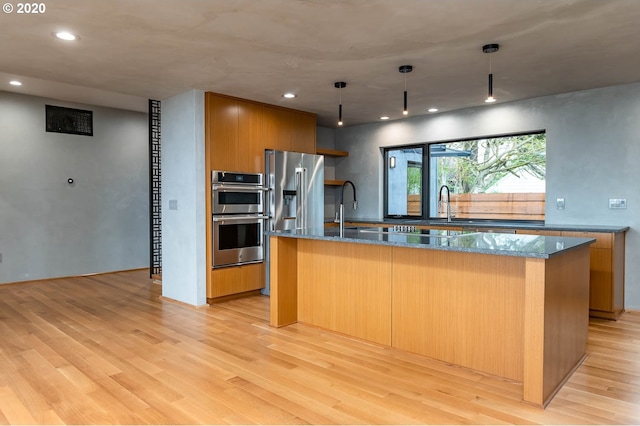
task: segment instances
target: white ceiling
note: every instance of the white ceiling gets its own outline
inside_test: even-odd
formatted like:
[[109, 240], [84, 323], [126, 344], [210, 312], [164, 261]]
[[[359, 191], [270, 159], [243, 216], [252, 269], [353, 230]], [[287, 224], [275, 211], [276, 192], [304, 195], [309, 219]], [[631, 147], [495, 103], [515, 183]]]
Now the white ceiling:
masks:
[[[45, 14], [34, 15], [0, 13], [0, 89], [62, 99], [146, 111], [146, 99], [162, 99], [193, 89], [216, 92], [317, 113], [319, 124], [335, 127], [339, 94], [333, 82], [348, 82], [342, 93], [345, 125], [374, 122], [385, 113], [393, 119], [401, 118], [404, 75], [397, 70], [400, 65], [413, 64], [414, 72], [407, 74], [410, 116], [427, 114], [426, 109], [435, 106], [444, 111], [482, 105], [486, 95], [490, 56], [494, 75], [494, 95], [502, 102], [640, 81], [640, 0], [77, 0], [47, 0]], [[80, 41], [70, 43], [55, 39], [51, 33], [64, 29], [80, 35]], [[481, 47], [488, 43], [500, 43], [500, 50], [490, 55], [483, 53]], [[9, 78], [21, 78], [25, 84], [18, 88], [8, 85]], [[291, 101], [281, 98], [285, 91], [293, 91], [299, 96]]]

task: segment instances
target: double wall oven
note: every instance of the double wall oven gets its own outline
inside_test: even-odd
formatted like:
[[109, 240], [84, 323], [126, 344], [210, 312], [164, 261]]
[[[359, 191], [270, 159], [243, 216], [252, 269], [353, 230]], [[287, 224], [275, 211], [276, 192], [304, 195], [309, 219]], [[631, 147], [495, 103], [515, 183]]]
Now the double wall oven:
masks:
[[213, 268], [233, 266], [250, 263], [258, 263], [264, 261], [264, 226], [266, 217], [265, 212], [265, 188], [262, 174], [219, 171], [212, 171], [212, 254]]

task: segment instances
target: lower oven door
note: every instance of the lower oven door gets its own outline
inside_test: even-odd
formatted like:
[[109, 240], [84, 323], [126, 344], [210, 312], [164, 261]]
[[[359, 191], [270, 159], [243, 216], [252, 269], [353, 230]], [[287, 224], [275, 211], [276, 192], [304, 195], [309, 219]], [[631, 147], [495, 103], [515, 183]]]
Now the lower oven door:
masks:
[[227, 215], [225, 216], [213, 216], [213, 246], [212, 251], [213, 263], [212, 268], [232, 266], [250, 263], [256, 263], [264, 261], [264, 224], [267, 216], [259, 215]]

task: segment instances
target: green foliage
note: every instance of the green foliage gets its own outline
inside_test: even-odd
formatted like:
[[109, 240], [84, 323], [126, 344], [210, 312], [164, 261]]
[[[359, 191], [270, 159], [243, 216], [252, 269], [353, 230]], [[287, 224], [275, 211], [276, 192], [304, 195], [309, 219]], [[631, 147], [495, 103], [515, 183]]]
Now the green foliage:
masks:
[[421, 164], [411, 165], [411, 163], [407, 169], [407, 193], [410, 195], [421, 194], [422, 182], [422, 173]]
[[539, 179], [544, 179], [546, 170], [546, 134], [536, 134], [456, 142], [447, 144], [447, 148], [471, 152], [469, 157], [438, 157], [438, 179], [439, 185], [447, 184], [454, 193], [483, 193], [510, 173], [520, 178], [525, 172]]

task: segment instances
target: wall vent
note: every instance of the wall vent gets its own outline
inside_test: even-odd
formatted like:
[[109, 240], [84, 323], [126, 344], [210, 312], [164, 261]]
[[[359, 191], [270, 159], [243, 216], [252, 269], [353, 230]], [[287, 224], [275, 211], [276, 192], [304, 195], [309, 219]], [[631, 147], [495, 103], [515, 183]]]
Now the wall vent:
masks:
[[72, 134], [89, 136], [93, 136], [93, 115], [92, 111], [61, 107], [58, 106], [46, 105], [46, 131], [51, 132]]

